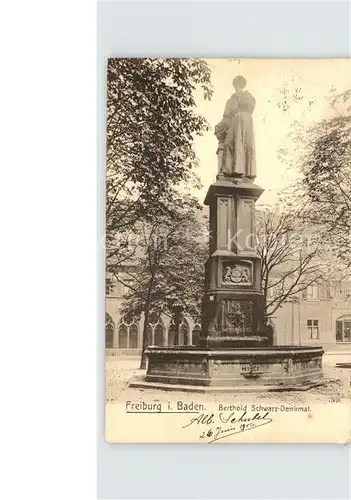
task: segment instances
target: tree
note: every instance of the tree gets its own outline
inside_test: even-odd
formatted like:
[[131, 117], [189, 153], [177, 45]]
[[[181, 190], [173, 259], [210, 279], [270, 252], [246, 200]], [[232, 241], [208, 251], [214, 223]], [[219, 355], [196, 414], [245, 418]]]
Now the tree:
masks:
[[303, 149], [298, 160], [298, 166], [302, 176], [295, 189], [300, 198], [300, 203], [305, 205], [304, 216], [306, 223], [318, 228], [326, 248], [333, 251], [335, 256], [341, 259], [347, 267], [351, 267], [350, 237], [351, 233], [351, 89], [334, 97], [331, 103], [331, 116], [317, 123], [307, 131], [304, 131]]
[[317, 283], [324, 284], [330, 274], [331, 263], [325, 259], [320, 241], [320, 235], [309, 227], [305, 226], [301, 217], [301, 212], [298, 208], [288, 205], [284, 208], [271, 207], [263, 209], [257, 212], [257, 249], [262, 261], [261, 271], [262, 287], [266, 303], [266, 315], [271, 316], [285, 302], [293, 299], [311, 285]]
[[145, 351], [149, 342], [147, 329], [151, 312], [158, 314], [165, 313], [173, 318], [175, 326], [175, 336], [178, 337], [182, 314], [199, 315], [204, 284], [204, 265], [206, 258], [207, 248], [204, 242], [204, 226], [201, 220], [201, 212], [197, 203], [192, 198], [183, 196], [179, 199], [171, 216], [165, 215], [155, 215], [152, 222], [144, 222], [140, 224], [139, 257], [135, 259], [134, 266], [124, 274], [132, 281], [126, 282], [121, 276], [119, 280], [130, 288], [125, 297], [122, 312], [131, 312], [136, 316], [144, 313], [143, 343], [140, 369], [146, 367]]
[[205, 263], [208, 256], [208, 233], [206, 229], [207, 226], [200, 211], [197, 211], [190, 214], [179, 227], [177, 240], [170, 251], [165, 254], [164, 262], [159, 277], [160, 278], [159, 285], [160, 299], [158, 307], [163, 312], [171, 316], [174, 322], [174, 344], [177, 345], [179, 341], [179, 330], [183, 315], [188, 315], [196, 318], [201, 315], [202, 299], [204, 291], [205, 271]]
[[135, 240], [136, 226], [140, 219], [150, 223], [154, 214], [167, 214], [169, 199], [175, 196], [175, 186], [183, 185], [194, 186], [199, 182], [193, 171], [197, 163], [193, 147], [193, 141], [196, 135], [201, 135], [208, 127], [204, 118], [196, 114], [196, 104], [194, 98], [194, 90], [201, 87], [205, 99], [211, 99], [210, 71], [206, 62], [199, 59], [148, 59], [109, 59], [107, 74], [106, 209], [106, 255], [107, 289], [110, 284], [108, 274], [118, 274], [121, 264], [134, 257], [137, 246]]

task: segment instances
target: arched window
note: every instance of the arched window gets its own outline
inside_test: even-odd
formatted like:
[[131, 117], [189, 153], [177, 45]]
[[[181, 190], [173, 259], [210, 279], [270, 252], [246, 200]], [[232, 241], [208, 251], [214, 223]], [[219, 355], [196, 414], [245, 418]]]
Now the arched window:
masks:
[[123, 317], [120, 322], [118, 330], [118, 347], [122, 349], [134, 348], [138, 348], [139, 330], [139, 322], [137, 318], [134, 318], [132, 314], [129, 313]]
[[199, 321], [197, 320], [192, 331], [192, 344], [195, 345], [196, 345], [201, 335], [201, 326]]
[[187, 320], [184, 316], [180, 325], [179, 334], [179, 345], [188, 345], [189, 341], [189, 332], [190, 330], [189, 325]]
[[129, 340], [129, 347], [134, 349], [138, 348], [138, 337], [139, 329], [137, 325], [138, 324], [133, 323], [130, 327], [129, 332], [130, 335]]
[[105, 347], [108, 348], [113, 348], [113, 341], [114, 337], [115, 325], [111, 317], [108, 313], [105, 313]]
[[118, 347], [122, 349], [126, 349], [128, 346], [128, 333], [129, 331], [128, 326], [122, 323], [123, 324], [120, 324], [118, 331]]
[[147, 329], [148, 339], [148, 345], [163, 346], [164, 344], [164, 333], [165, 329], [164, 324], [160, 316], [155, 312], [151, 312], [149, 318]]
[[154, 344], [157, 346], [163, 346], [164, 344], [164, 339], [163, 332], [164, 334], [164, 329], [163, 325], [159, 322], [155, 327], [154, 334]]
[[172, 320], [170, 324], [169, 324], [167, 336], [167, 344], [168, 346], [172, 346], [175, 345], [175, 326], [173, 320]]
[[336, 342], [351, 342], [351, 315], [346, 315], [348, 316], [343, 316], [337, 319], [336, 322]]
[[187, 345], [188, 343], [189, 335], [189, 331], [190, 331], [188, 322], [185, 317], [183, 317], [179, 328], [179, 339], [178, 343], [176, 343], [175, 334], [175, 325], [173, 319], [171, 322], [168, 331], [168, 345]]

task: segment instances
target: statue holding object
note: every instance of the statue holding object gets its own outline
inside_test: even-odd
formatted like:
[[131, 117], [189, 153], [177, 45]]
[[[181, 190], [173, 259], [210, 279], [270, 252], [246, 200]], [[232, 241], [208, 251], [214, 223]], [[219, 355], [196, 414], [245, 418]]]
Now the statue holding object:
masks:
[[252, 116], [255, 106], [255, 99], [248, 91], [244, 91], [247, 82], [243, 76], [236, 76], [233, 81], [235, 92], [227, 102], [222, 120], [215, 126], [215, 134], [219, 142], [218, 152], [218, 160], [219, 174], [224, 177], [231, 177], [235, 180], [240, 179], [252, 182], [256, 175], [256, 165], [253, 122]]

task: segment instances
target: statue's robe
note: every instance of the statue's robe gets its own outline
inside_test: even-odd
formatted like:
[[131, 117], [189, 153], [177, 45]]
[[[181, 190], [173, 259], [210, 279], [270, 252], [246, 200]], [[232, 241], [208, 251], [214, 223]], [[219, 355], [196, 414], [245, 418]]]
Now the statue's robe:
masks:
[[221, 169], [223, 173], [234, 176], [243, 176], [253, 178], [256, 176], [256, 167], [254, 137], [252, 113], [255, 107], [255, 98], [247, 91], [240, 93], [234, 93], [227, 102], [222, 121], [216, 127], [216, 135], [223, 147], [223, 155]]

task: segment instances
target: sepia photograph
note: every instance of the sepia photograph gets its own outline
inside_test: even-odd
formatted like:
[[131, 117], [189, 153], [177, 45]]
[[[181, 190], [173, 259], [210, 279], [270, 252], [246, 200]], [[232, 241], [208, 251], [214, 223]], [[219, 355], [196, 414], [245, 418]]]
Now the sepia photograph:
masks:
[[109, 58], [106, 71], [105, 262], [105, 440], [110, 443], [351, 443], [351, 59], [255, 59]]

